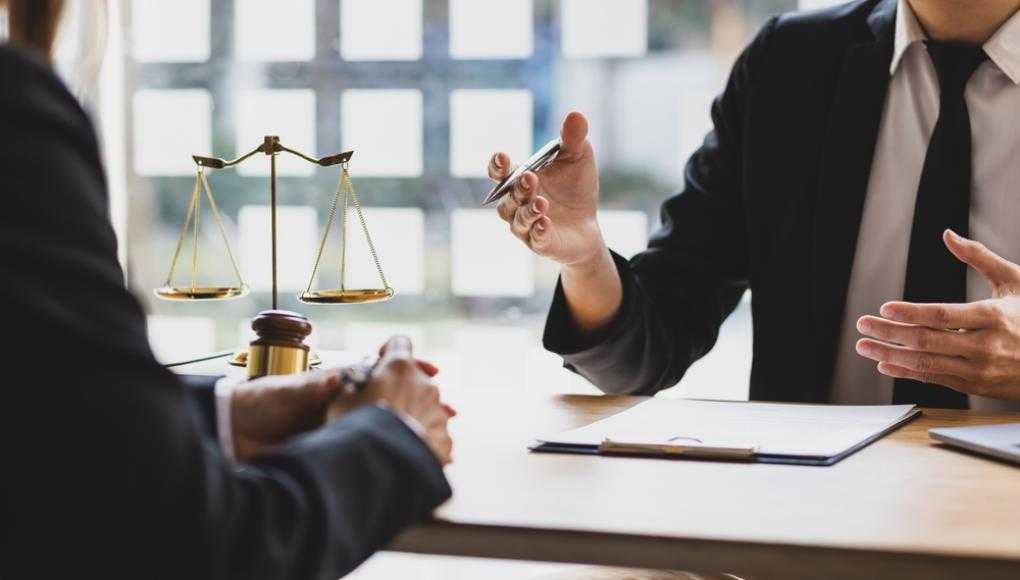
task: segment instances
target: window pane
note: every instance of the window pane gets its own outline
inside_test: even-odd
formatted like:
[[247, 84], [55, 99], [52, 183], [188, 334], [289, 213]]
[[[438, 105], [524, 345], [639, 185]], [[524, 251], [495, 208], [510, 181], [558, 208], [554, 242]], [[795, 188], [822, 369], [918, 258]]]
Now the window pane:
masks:
[[[278, 266], [278, 284], [280, 292], [298, 292], [306, 289], [314, 259], [314, 254], [317, 249], [317, 214], [315, 208], [303, 206], [277, 206], [278, 237], [277, 244]], [[271, 214], [269, 206], [243, 206], [238, 214], [239, 238], [238, 249], [242, 274], [253, 291], [272, 291], [271, 246]]]
[[176, 0], [172, 2], [145, 0], [135, 0], [132, 4], [132, 52], [135, 60], [142, 62], [200, 62], [208, 60], [210, 55], [210, 0]]
[[846, 0], [798, 0], [798, 8], [802, 10], [807, 10], [831, 7], [846, 3]]
[[454, 90], [450, 96], [451, 116], [451, 149], [450, 153], [451, 173], [457, 177], [487, 177], [486, 168], [492, 154], [498, 151], [508, 152], [517, 162], [531, 156], [533, 141], [532, 132], [533, 116], [531, 92], [521, 90]]
[[155, 357], [163, 364], [185, 361], [207, 355], [215, 350], [215, 325], [211, 318], [184, 316], [150, 315], [147, 319], [148, 338]]
[[[399, 208], [365, 207], [364, 212], [368, 228], [388, 282], [399, 295], [419, 295], [425, 291], [425, 228], [424, 213], [419, 208]], [[349, 215], [350, 232], [348, 239], [348, 283], [350, 287], [375, 288], [380, 286], [379, 277], [364, 237], [354, 215]], [[370, 196], [372, 192], [364, 192], [363, 195]]]
[[622, 256], [630, 257], [646, 248], [648, 235], [648, 217], [643, 211], [621, 210], [600, 210], [598, 216], [599, 222], [607, 245]]
[[315, 55], [315, 0], [244, 0], [235, 3], [235, 45], [237, 57], [243, 60], [258, 61], [305, 61], [313, 59]]
[[350, 90], [343, 93], [341, 129], [343, 136], [343, 148], [356, 150], [352, 171], [359, 176], [415, 177], [421, 175], [423, 168], [423, 125], [421, 92], [416, 90]]
[[648, 0], [562, 0], [563, 52], [568, 57], [575, 58], [598, 57], [641, 57], [647, 50]]
[[533, 52], [534, 18], [532, 0], [450, 0], [450, 50], [453, 57], [459, 59], [516, 59], [529, 57]]
[[520, 241], [510, 234], [506, 225], [492, 209], [457, 209], [452, 212], [451, 225], [452, 292], [458, 296], [521, 297], [530, 296], [534, 290], [534, 260], [532, 254]]
[[[237, 112], [237, 155], [249, 152], [262, 144], [266, 135], [280, 136], [281, 143], [316, 158], [316, 106], [314, 90], [295, 90], [262, 90], [245, 92], [240, 95]], [[277, 156], [277, 175], [290, 176], [308, 176], [314, 173], [315, 165], [286, 153]], [[254, 158], [239, 166], [238, 170], [242, 175], [257, 176], [266, 176], [270, 174], [269, 160], [265, 156]]]
[[134, 168], [137, 173], [143, 175], [188, 175], [195, 173], [195, 166], [191, 156], [195, 154], [212, 154], [211, 123], [212, 100], [207, 91], [198, 89], [180, 90], [146, 90], [136, 93], [134, 99]]
[[341, 53], [344, 59], [356, 61], [379, 60], [419, 60], [422, 55], [422, 0], [341, 0]]
[[[424, 213], [418, 208], [363, 207], [368, 229], [388, 283], [400, 295], [417, 295], [423, 293], [425, 284]], [[380, 288], [382, 284], [368, 245], [353, 207], [350, 207], [347, 219], [349, 229], [347, 241], [346, 284], [348, 288]], [[316, 285], [320, 288], [339, 288], [340, 246], [339, 215], [330, 232], [319, 268]], [[371, 198], [371, 191], [359, 189], [359, 195]], [[321, 228], [318, 235], [321, 243]], [[324, 221], [319, 227], [325, 227]]]

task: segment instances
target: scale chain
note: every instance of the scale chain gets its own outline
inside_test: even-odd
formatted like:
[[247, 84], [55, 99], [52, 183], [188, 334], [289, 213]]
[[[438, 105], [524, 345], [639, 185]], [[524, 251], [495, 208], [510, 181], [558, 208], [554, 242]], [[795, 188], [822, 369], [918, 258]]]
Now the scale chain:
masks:
[[306, 289], [306, 294], [310, 293], [316, 277], [320, 265], [324, 250], [331, 228], [336, 216], [336, 212], [339, 204], [339, 197], [342, 190], [342, 178], [337, 182], [337, 187], [332, 198], [328, 214], [327, 222], [316, 258], [308, 285]]
[[346, 264], [347, 250], [348, 228], [348, 216], [350, 196], [349, 177], [345, 168], [341, 175], [341, 181], [344, 191], [344, 199], [343, 210], [341, 216], [341, 248], [339, 270], [339, 283], [341, 291], [346, 291]]
[[371, 255], [384, 288], [390, 288], [384, 273], [368, 228], [361, 206], [359, 198], [354, 188], [348, 171], [345, 166], [343, 171], [342, 178], [354, 204], [356, 212], [368, 246]]
[[191, 222], [194, 211], [200, 185], [201, 175], [196, 175], [195, 182], [186, 214], [175, 249], [172, 260], [170, 269], [167, 276], [165, 285], [170, 287], [175, 272], [182, 246]]
[[234, 271], [240, 285], [244, 287], [244, 281], [238, 265], [231, 249], [229, 241], [216, 203], [213, 196], [204, 171], [200, 170], [199, 173], [205, 193], [210, 204], [210, 207], [224, 243], [225, 249]]

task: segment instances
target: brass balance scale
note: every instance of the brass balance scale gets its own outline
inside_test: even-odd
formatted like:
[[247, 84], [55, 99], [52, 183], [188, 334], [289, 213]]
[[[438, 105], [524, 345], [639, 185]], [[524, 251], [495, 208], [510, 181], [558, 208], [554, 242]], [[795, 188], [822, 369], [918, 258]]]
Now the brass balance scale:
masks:
[[[301, 302], [314, 305], [361, 304], [385, 301], [394, 297], [394, 291], [388, 284], [370, 234], [361, 204], [350, 177], [349, 163], [355, 152], [351, 151], [317, 159], [283, 145], [277, 136], [266, 136], [263, 143], [256, 149], [232, 161], [197, 155], [193, 156], [197, 169], [190, 200], [164, 285], [154, 291], [158, 298], [171, 301], [207, 301], [233, 299], [247, 295], [249, 291], [233, 253], [205, 171], [237, 166], [260, 153], [269, 157], [270, 175], [272, 293], [272, 309], [259, 313], [251, 323], [258, 337], [247, 349], [238, 352], [228, 361], [235, 366], [246, 366], [248, 378], [302, 372], [320, 362], [304, 342], [312, 328], [310, 321], [302, 314], [278, 309], [277, 260], [277, 154], [286, 153], [322, 167], [341, 166], [341, 173], [329, 207], [327, 220], [307, 287], [298, 297]], [[203, 194], [209, 205], [237, 281], [236, 285], [226, 286], [199, 285], [198, 280], [199, 230]], [[378, 288], [346, 288], [348, 226], [347, 217], [352, 204], [382, 285]], [[331, 229], [338, 220], [340, 231], [340, 249], [338, 270], [339, 288], [313, 290]], [[190, 229], [192, 240], [190, 284], [181, 285], [174, 282], [178, 262]]]

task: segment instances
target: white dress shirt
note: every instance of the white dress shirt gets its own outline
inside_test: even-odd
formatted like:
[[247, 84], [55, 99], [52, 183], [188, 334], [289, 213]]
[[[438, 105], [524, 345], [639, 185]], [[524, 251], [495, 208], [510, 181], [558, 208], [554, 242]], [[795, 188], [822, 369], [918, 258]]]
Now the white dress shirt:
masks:
[[[906, 0], [898, 1], [891, 77], [867, 192], [839, 343], [832, 395], [833, 403], [884, 404], [891, 403], [894, 380], [877, 372], [876, 363], [857, 354], [854, 347], [860, 336], [855, 326], [859, 316], [878, 313], [882, 303], [903, 298], [909, 243], [918, 188], [928, 145], [939, 113], [939, 87], [934, 68], [923, 42], [927, 37]], [[973, 180], [969, 235], [1009, 260], [1020, 264], [1020, 13], [1016, 13], [983, 47], [990, 59], [981, 65], [970, 79], [965, 95], [971, 117], [973, 154]], [[967, 284], [967, 301], [977, 301], [991, 297], [990, 287], [978, 273], [969, 268]], [[971, 396], [972, 409], [1020, 409], [1020, 404]]]

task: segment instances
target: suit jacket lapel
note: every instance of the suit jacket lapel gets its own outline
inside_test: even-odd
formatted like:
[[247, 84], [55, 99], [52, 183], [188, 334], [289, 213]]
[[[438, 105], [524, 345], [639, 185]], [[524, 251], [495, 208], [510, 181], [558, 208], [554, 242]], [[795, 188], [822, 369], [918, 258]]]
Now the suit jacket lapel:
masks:
[[895, 23], [896, 0], [884, 0], [876, 5], [869, 17], [864, 39], [847, 50], [836, 88], [825, 142], [815, 209], [812, 256], [813, 287], [811, 308], [816, 335], [815, 348], [817, 400], [827, 400], [833, 373], [837, 345], [866, 193], [889, 81]]

